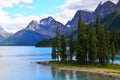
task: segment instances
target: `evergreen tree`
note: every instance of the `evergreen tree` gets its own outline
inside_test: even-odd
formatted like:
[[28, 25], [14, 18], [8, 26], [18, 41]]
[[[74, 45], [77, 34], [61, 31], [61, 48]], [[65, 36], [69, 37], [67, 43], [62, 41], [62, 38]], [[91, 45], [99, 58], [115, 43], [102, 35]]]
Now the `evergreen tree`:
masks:
[[95, 31], [93, 27], [90, 27], [89, 34], [89, 55], [88, 59], [89, 57], [89, 61], [91, 64], [95, 64], [95, 62], [97, 58], [97, 40]]
[[115, 43], [114, 43], [116, 47], [116, 51], [120, 50], [119, 49], [119, 36], [120, 38], [119, 34], [119, 30], [115, 31], [117, 30], [113, 31], [115, 32], [114, 39]]
[[52, 55], [51, 55], [53, 60], [56, 60], [57, 59], [56, 52], [56, 47], [54, 42], [52, 45]]
[[107, 61], [106, 54], [108, 54], [106, 48], [106, 43], [105, 32], [103, 27], [102, 25], [100, 31], [100, 35], [101, 39], [100, 37], [100, 43], [97, 43], [101, 45], [99, 46], [100, 50], [99, 53], [100, 51], [100, 59], [99, 57], [100, 63], [104, 65], [105, 64], [107, 64]]
[[88, 42], [88, 38], [87, 31], [88, 33], [87, 28], [87, 27], [83, 20], [82, 20], [80, 16], [78, 23], [78, 32], [77, 43], [76, 56], [77, 61], [81, 64], [88, 62], [87, 61], [87, 52], [88, 44], [87, 46]]
[[75, 49], [74, 44], [73, 33], [70, 35], [69, 48], [70, 53], [69, 57], [70, 55], [70, 60], [73, 60], [73, 57]]
[[56, 46], [56, 50], [57, 54], [56, 53], [57, 59], [58, 60], [59, 60], [60, 50], [60, 44], [61, 46], [60, 40], [60, 36], [59, 29], [60, 28], [56, 27], [56, 42], [55, 40], [56, 44], [55, 42]]
[[108, 64], [109, 63], [110, 55], [110, 34], [108, 30], [106, 29], [105, 28], [105, 32], [106, 44], [106, 63]]
[[64, 34], [62, 34], [61, 37], [61, 46], [60, 53], [61, 61], [65, 61], [67, 57], [66, 52], [66, 47], [67, 43], [66, 42], [66, 38]]
[[115, 47], [114, 43], [112, 43], [111, 51], [111, 55], [112, 65], [115, 59]]
[[119, 51], [120, 47], [120, 30], [112, 30], [110, 33], [110, 42], [112, 43], [113, 42], [115, 46], [116, 52]]
[[106, 48], [107, 50], [106, 45], [106, 40], [105, 36], [106, 38], [105, 33], [104, 27], [100, 24], [100, 20], [98, 16], [96, 19], [96, 27], [97, 41], [97, 47], [98, 51], [97, 52], [98, 60], [100, 64], [104, 64], [103, 65], [108, 63], [106, 56], [107, 53], [108, 55]]
[[99, 63], [100, 61], [100, 53], [101, 55], [100, 50], [100, 37], [101, 39], [100, 34], [100, 28], [101, 24], [100, 26], [100, 20], [98, 16], [97, 15], [96, 22], [96, 30], [97, 42], [97, 59]]

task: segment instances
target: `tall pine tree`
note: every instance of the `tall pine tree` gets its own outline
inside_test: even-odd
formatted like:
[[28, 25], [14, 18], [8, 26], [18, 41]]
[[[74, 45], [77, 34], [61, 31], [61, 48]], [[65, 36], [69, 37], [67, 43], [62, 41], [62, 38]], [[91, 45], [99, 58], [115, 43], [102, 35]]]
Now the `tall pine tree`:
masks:
[[111, 55], [112, 65], [115, 59], [115, 47], [114, 43], [112, 43], [111, 51]]
[[56, 47], [54, 41], [52, 44], [52, 55], [51, 55], [53, 60], [56, 60], [57, 58], [56, 51]]
[[56, 44], [55, 42], [56, 46], [56, 50], [57, 54], [56, 52], [57, 60], [59, 60], [60, 50], [60, 44], [61, 46], [60, 40], [60, 36], [59, 29], [60, 28], [56, 27], [56, 42], [55, 40]]
[[69, 57], [70, 55], [70, 60], [73, 60], [73, 57], [75, 49], [74, 44], [73, 33], [70, 35], [69, 45], [69, 49], [70, 53]]
[[97, 47], [98, 49], [97, 53], [98, 61], [99, 63], [105, 65], [103, 64], [108, 64], [108, 60], [106, 59], [109, 59], [105, 56], [108, 54], [106, 48], [107, 50], [106, 45], [106, 40], [105, 36], [106, 38], [105, 33], [104, 27], [100, 24], [100, 20], [98, 16], [97, 15], [96, 22], [96, 27], [97, 41]]
[[66, 52], [66, 47], [67, 43], [66, 42], [66, 38], [64, 34], [62, 34], [61, 37], [61, 46], [60, 53], [61, 61], [65, 61], [67, 57]]
[[91, 26], [90, 25], [89, 36], [89, 49], [88, 54], [89, 52], [89, 56], [88, 59], [89, 57], [89, 61], [91, 64], [95, 64], [97, 57], [97, 42], [96, 33], [93, 27]]
[[96, 27], [95, 25], [96, 29], [97, 42], [97, 59], [100, 64], [100, 55], [101, 57], [100, 48], [100, 37], [101, 39], [100, 34], [100, 25], [101, 27], [100, 22], [99, 16], [97, 16], [96, 21]]
[[106, 56], [105, 54], [106, 60], [106, 64], [110, 63], [109, 62], [110, 56], [110, 34], [108, 30], [106, 29], [105, 28], [105, 32], [106, 44]]
[[81, 17], [79, 17], [78, 26], [78, 32], [77, 43], [76, 56], [77, 61], [81, 64], [83, 64], [87, 62], [87, 56], [88, 42], [88, 35], [87, 26], [84, 21], [83, 21]]

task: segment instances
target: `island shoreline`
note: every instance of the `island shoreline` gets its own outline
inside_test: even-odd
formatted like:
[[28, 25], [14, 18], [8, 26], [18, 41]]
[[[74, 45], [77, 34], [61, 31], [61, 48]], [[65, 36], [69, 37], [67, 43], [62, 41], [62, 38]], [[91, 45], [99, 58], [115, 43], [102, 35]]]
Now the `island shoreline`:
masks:
[[109, 77], [114, 79], [115, 78], [120, 79], [120, 74], [116, 73], [119, 72], [120, 72], [120, 71], [114, 70], [108, 70], [100, 68], [93, 68], [81, 67], [67, 66], [60, 66], [56, 64], [54, 64], [54, 65], [49, 63], [49, 61], [45, 61], [47, 62], [37, 62], [37, 64], [45, 65], [46, 66], [50, 66], [54, 67], [59, 70], [68, 70], [66, 71], [70, 70], [69, 71], [81, 72], [90, 73], [97, 74]]

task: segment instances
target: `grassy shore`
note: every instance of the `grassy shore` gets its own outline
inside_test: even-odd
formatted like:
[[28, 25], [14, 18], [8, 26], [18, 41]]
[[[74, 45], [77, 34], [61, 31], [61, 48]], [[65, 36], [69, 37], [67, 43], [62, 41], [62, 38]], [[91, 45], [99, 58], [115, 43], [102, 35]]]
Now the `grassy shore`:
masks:
[[76, 71], [87, 72], [96, 73], [108, 76], [113, 77], [119, 78], [120, 80], [120, 65], [114, 64], [102, 65], [98, 64], [92, 65], [91, 64], [79, 65], [77, 62], [73, 61], [67, 61], [63, 62], [59, 61], [51, 61], [49, 62], [37, 62], [40, 64], [53, 66], [61, 70], [71, 70]]

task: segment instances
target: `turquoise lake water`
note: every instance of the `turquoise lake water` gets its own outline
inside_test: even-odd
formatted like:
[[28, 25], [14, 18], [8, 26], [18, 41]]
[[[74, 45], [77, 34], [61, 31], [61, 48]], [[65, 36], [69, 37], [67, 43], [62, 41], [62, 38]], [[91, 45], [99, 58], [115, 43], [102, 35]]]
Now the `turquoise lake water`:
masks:
[[[120, 79], [111, 79], [111, 78], [96, 74], [87, 73], [79, 72], [69, 71], [57, 70], [56, 68], [49, 66], [47, 66], [36, 64], [37, 61], [47, 61], [51, 60], [51, 48], [36, 48], [33, 46], [1, 46], [0, 49], [0, 80], [120, 80]], [[118, 53], [117, 56], [115, 63], [120, 63], [120, 56]]]

